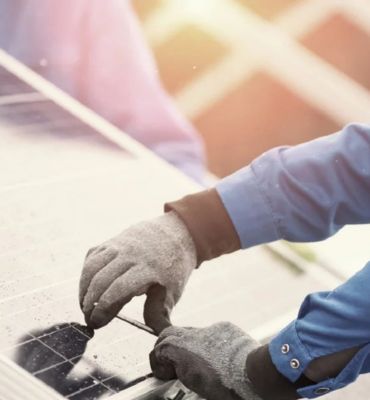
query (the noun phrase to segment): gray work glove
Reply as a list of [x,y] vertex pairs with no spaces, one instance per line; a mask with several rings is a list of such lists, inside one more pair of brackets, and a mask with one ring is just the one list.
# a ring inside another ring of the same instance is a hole
[[206,328],[187,328],[169,327],[162,332],[150,356],[151,367],[155,376],[160,379],[167,380],[177,378],[188,388],[207,400],[262,400],[259,396],[253,392],[245,371],[248,354],[260,345],[232,323],[222,322]]
[[127,229],[117,236],[90,250],[87,254],[80,282],[80,305],[85,315],[86,323],[93,328],[98,328],[105,325],[114,318],[125,304],[129,302],[132,298],[146,293],[147,297],[144,308],[144,321],[158,333],[167,327],[171,325],[169,317],[172,309],[181,296],[185,285],[191,273],[197,264],[196,248],[186,226],[173,211],[151,220],[139,223]]

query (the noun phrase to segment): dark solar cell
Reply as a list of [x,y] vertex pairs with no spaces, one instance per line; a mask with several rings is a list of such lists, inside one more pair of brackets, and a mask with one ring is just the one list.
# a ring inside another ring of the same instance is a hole
[[[85,326],[74,323],[70,324],[61,324],[50,327],[42,331],[32,331],[32,335],[39,338],[14,347],[4,352],[6,356],[66,397],[73,394],[73,398],[97,398],[102,394],[110,394],[118,392],[134,385],[144,380],[148,377],[149,366],[146,365],[141,369],[127,361],[125,357],[124,344],[120,345],[121,355],[111,363],[112,357],[108,357],[108,363],[103,361],[106,352],[110,351],[109,344],[99,352],[99,357],[93,353],[86,352],[87,344],[94,337],[94,332]],[[120,377],[109,371],[111,367],[114,371],[114,362],[120,362]],[[27,335],[19,339],[22,341],[32,336]],[[121,321],[117,323],[119,327],[125,328]],[[127,371],[123,374],[122,369],[124,365]],[[91,390],[81,390],[85,388],[91,388]],[[139,361],[142,365],[143,359]]]
[[59,330],[49,335],[43,336],[40,340],[56,352],[67,359],[71,359],[80,356],[82,356],[86,349],[87,344],[90,339],[93,335],[93,330],[90,338],[79,331],[70,326],[65,329]]
[[75,118],[69,113],[61,108],[51,101],[47,100],[43,101],[37,101],[30,103],[25,103],[6,105],[1,107],[0,111],[0,115],[2,119],[11,121],[20,125],[32,126],[33,124],[48,123],[52,123],[59,124],[63,123],[71,125],[72,122],[81,125],[85,125]]
[[[56,104],[53,101],[47,100],[34,101],[36,102],[4,105],[0,107],[0,123],[10,124],[17,127],[21,127],[26,130],[28,135],[32,134],[37,136],[38,139],[44,136],[57,135],[58,139],[75,139],[76,137],[85,136],[92,138],[101,145],[107,146],[113,149],[118,149],[116,145],[106,139],[102,135]],[[120,147],[119,151],[124,151]]]
[[35,92],[35,89],[30,86],[9,72],[4,68],[0,66],[0,95],[10,95]]
[[43,371],[35,375],[38,378],[50,386],[63,395],[66,396],[76,392],[84,388],[91,387],[98,382],[92,377],[88,375],[78,377],[71,374],[71,370],[73,369],[74,365],[68,362],[65,362],[61,364]]
[[[131,385],[127,383],[116,377],[112,377],[105,380],[102,380],[105,386],[110,388],[111,390],[115,392],[119,392],[131,386]],[[146,378],[140,378],[140,382],[141,381]]]
[[51,367],[61,363],[64,359],[42,343],[38,340],[32,340],[14,348],[13,348],[4,353],[16,363],[21,366],[29,372],[33,374]]

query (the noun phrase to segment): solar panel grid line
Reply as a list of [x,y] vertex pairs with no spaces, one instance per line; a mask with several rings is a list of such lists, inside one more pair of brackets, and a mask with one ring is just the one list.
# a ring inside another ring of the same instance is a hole
[[[58,273],[54,274],[52,272],[48,272],[44,274],[32,277],[28,280],[24,281],[24,285],[20,285],[8,287],[6,292],[4,289],[3,292],[4,298],[0,304],[0,309],[9,305],[5,304],[10,300],[14,299],[13,300],[21,298],[27,298],[27,296],[41,294],[41,295],[46,294],[44,292],[50,288],[63,289],[61,286],[55,283],[58,278]],[[75,277],[74,279],[68,279],[60,284],[62,285],[65,283],[73,283],[77,281]],[[60,277],[61,279],[65,278],[66,274],[63,274],[63,269],[59,267]],[[29,289],[35,286],[35,284],[39,286],[35,289]],[[77,285],[70,285],[68,287],[74,287]],[[0,314],[2,317],[6,314]],[[39,278],[43,278],[42,282]],[[16,284],[20,282],[15,281]],[[71,290],[67,290],[67,294],[68,292]]]
[[366,0],[352,0],[351,2],[336,0],[339,8],[351,21],[355,23],[368,33],[370,33],[370,3]]
[[[20,266],[13,271],[20,274],[24,273],[24,275],[16,278],[9,273],[4,275],[2,280],[4,284],[4,288],[16,287],[22,285],[25,281],[29,281],[31,279],[38,279],[49,276],[53,273],[46,268],[40,267],[37,271],[31,272],[29,271],[29,267],[26,266],[30,264],[30,263]],[[54,270],[56,277],[60,276],[65,279],[72,279],[75,275],[73,267],[73,264],[65,269],[68,273],[68,275],[63,275],[63,267],[61,266],[61,262],[58,262]],[[41,259],[40,262],[53,261],[53,256],[60,256],[56,248],[55,255],[47,257]],[[0,262],[6,259],[5,255],[6,256],[11,257],[15,256],[12,250],[8,250],[4,256],[0,257]],[[63,260],[72,262],[70,255],[66,255]],[[46,281],[46,287],[54,284],[53,280],[50,282]],[[75,240],[67,243],[68,245],[79,243]],[[55,245],[60,244],[57,242],[49,242],[48,245]],[[26,259],[29,255],[28,253],[22,257],[22,260]],[[81,254],[81,263],[84,258],[84,254]],[[15,295],[14,293],[11,295]]]
[[19,342],[10,344],[9,346],[5,346],[1,348],[0,349],[0,358],[2,354],[10,351],[16,347],[23,344],[33,341],[35,338],[35,337],[29,334],[24,334],[22,338]]
[[0,188],[0,193],[6,193],[12,191],[16,191],[22,188],[41,187],[47,185],[54,185],[73,180],[78,181],[90,177],[106,174],[113,171],[117,172],[117,169],[111,170],[108,166],[105,170],[103,166],[102,168],[97,168],[96,170],[88,169],[85,171],[76,172],[75,174],[68,174],[52,178],[43,178],[30,182],[24,182],[1,187]]
[[0,65],[0,96],[4,96],[11,95],[29,93],[34,93],[35,89],[31,86],[27,84],[20,79],[14,76],[14,75],[9,77],[8,71]]
[[55,86],[9,55],[4,51],[0,49],[0,65],[18,77],[38,91],[46,96],[55,102],[65,110],[81,120],[89,126],[96,130],[104,137],[121,148],[135,155],[139,155],[148,160],[164,166],[169,170],[173,170],[174,175],[176,175],[178,180],[183,182],[189,184],[189,179],[183,175],[177,173],[175,167],[172,167],[138,142],[126,135],[122,135],[121,130],[83,105],[79,102]]
[[[4,320],[15,317],[19,317],[19,316],[27,314],[28,311],[42,307],[39,305],[32,308],[28,308],[17,311],[8,315],[2,316],[0,320],[4,321]],[[44,303],[42,306],[46,305],[44,304],[52,305],[61,301],[67,301],[71,299],[76,298],[76,295],[69,294],[58,297],[57,297],[47,303]]]
[[131,333],[121,337],[112,339],[109,340],[109,343],[105,341],[102,342],[97,344],[95,342],[94,345],[93,350],[96,352],[104,352],[104,348],[105,349],[113,345],[120,345],[123,343],[127,342],[136,337],[136,332],[131,332]]
[[[46,288],[53,286],[55,282],[54,278],[61,277],[62,281],[73,281],[77,276],[73,267],[72,258],[71,260],[71,266],[64,268],[60,263],[51,271],[45,268],[40,268],[40,270],[32,273],[27,266],[20,266],[14,269],[14,273],[21,275],[19,278],[16,278],[9,273],[4,275],[2,280],[3,294],[6,293],[5,290],[9,293],[3,298],[14,297],[18,297],[24,292],[16,289],[16,288],[28,283],[31,280],[49,278],[50,276],[50,281],[44,280],[45,283],[43,287]],[[83,260],[85,255],[81,254],[81,263]],[[10,250],[7,255],[12,257],[12,253]],[[69,261],[68,256],[63,258],[67,262]],[[76,241],[74,241],[66,244],[76,244]],[[50,261],[50,258],[45,257],[45,261]],[[0,258],[0,263],[5,257]],[[55,256],[59,256],[57,252]],[[34,291],[38,289],[30,289]],[[26,287],[27,291],[27,285],[22,287]],[[32,287],[29,284],[28,287]],[[2,300],[0,302],[1,305]]]
[[[97,374],[93,372],[89,373],[102,382],[110,380],[124,378],[124,382],[118,385],[125,387],[138,380],[143,380],[150,372],[150,368],[147,354],[143,354],[139,357],[135,356],[135,362],[130,365],[125,361],[125,357],[130,358],[134,357],[132,352],[138,351],[131,349],[127,352],[127,345],[133,342],[133,338],[137,342],[137,333],[136,335],[121,341],[113,343],[105,349],[101,346],[88,350],[88,354],[85,354],[82,360],[90,366],[90,368],[83,368],[87,371],[95,366],[101,369],[104,373],[102,376],[98,370]],[[91,356],[92,352],[99,354],[99,358],[96,360]],[[114,365],[119,362],[120,364],[113,368],[109,368],[110,364]],[[144,337],[142,335],[140,341],[141,342]],[[74,362],[73,358],[70,362]],[[126,348],[125,352],[122,351]],[[100,361],[97,364],[96,361]],[[130,367],[128,371],[128,366]]]
[[[47,384],[51,385],[51,382],[54,386],[56,382],[60,383],[67,379],[67,374],[65,374],[65,370],[72,368],[73,370],[73,365],[67,361],[57,365],[47,370],[45,370],[34,375],[34,376],[43,381]],[[79,382],[80,387],[75,386],[75,388],[72,384],[69,386],[66,385],[62,386],[58,386],[58,392],[62,394],[63,396],[68,397],[95,386],[99,381],[91,376],[87,375]],[[56,376],[55,381],[48,380],[52,374]]]
[[[43,341],[41,336],[41,340],[39,337],[37,340],[39,343],[52,351],[64,359],[64,362],[58,363],[54,365],[43,369],[38,371],[33,375],[41,374],[46,372],[51,369],[60,365],[67,361],[67,362],[71,364],[71,370],[75,364],[70,360],[74,360],[65,356],[66,355],[45,343],[45,336]],[[100,381],[98,377],[88,374],[87,373],[86,378],[90,378],[92,383],[89,387],[89,385],[74,392],[69,395],[68,398],[73,396],[76,394],[86,390],[98,384],[103,385],[106,389],[110,390],[110,388],[104,385],[104,381]],[[80,335],[84,336],[88,339],[91,338],[87,336],[81,331],[76,329],[73,325],[71,325],[58,332],[59,333],[64,330],[72,329]],[[83,352],[77,356],[77,358],[82,356]],[[109,377],[105,379],[106,381],[112,377]]]
[[[65,326],[55,327],[55,331],[52,331],[48,333],[43,333],[39,335],[38,335],[34,333],[33,335],[31,331],[29,334],[29,335],[36,339],[40,339],[39,340],[56,332],[56,331],[61,332],[67,329],[73,328],[76,329],[74,325],[74,323],[70,323]],[[88,339],[90,338],[89,336],[85,335],[82,331],[78,330],[77,330],[80,334]]]
[[[30,101],[27,101],[27,98],[23,98],[23,102],[21,96],[17,95],[7,96],[14,99],[14,101],[9,101],[8,105],[5,102],[0,110],[1,117],[5,120],[9,119],[10,121],[19,125],[26,124],[28,129],[39,127],[45,130],[53,128],[57,129],[61,127],[73,127],[80,128],[83,132],[87,127],[76,118],[65,110],[56,105],[53,101],[50,101],[47,97],[40,93],[36,92],[36,96],[34,93],[29,94]],[[88,134],[97,133],[90,128]],[[70,136],[70,131],[66,133]]]
[[281,29],[287,32],[292,36],[297,39],[301,37],[308,32],[313,30],[334,13],[339,11],[341,9],[337,0],[306,0],[293,4],[276,17],[272,22]]
[[179,107],[189,118],[194,119],[203,113],[215,103],[222,98],[255,72],[260,65],[257,60],[253,60],[253,58],[246,54],[245,57],[241,57],[240,49],[233,49],[228,56],[215,63],[202,74],[188,83],[179,93],[175,95],[175,99]]
[[[62,365],[66,365],[66,362],[70,363],[71,370],[75,364],[74,358],[77,358],[79,362],[79,358],[83,353],[76,357],[70,358],[66,356],[62,347],[62,352],[57,348],[60,348],[60,344],[51,337],[54,335],[58,335],[59,338],[64,331],[73,330],[81,336],[84,336],[84,333],[77,329],[76,325],[70,324],[68,326],[56,331],[40,336],[34,335],[34,339],[30,341],[26,342],[21,345],[16,346],[15,349],[19,348],[23,346],[33,344],[31,345],[38,344],[42,346],[39,348],[39,352],[43,353],[42,352],[41,348],[45,348],[50,350],[50,351],[61,359],[56,359],[52,365],[47,365],[46,367],[32,371],[33,375],[39,375],[44,374],[48,372],[54,368]],[[144,372],[148,368],[147,362],[136,365],[136,370],[142,366],[146,367],[142,376],[135,377],[134,380],[142,380],[146,376],[148,372]],[[86,376],[91,378],[93,380],[99,381],[99,378],[100,377],[88,374]],[[106,376],[104,379],[105,381],[114,377],[114,373],[110,376]],[[70,332],[66,336],[71,340]],[[124,340],[128,340],[131,338],[127,336]],[[53,345],[49,345],[48,342],[54,343]],[[85,335],[86,338],[89,339],[89,337]],[[50,360],[50,356],[48,353],[48,357]],[[87,389],[84,386],[83,390]],[[133,333],[131,337],[135,336]],[[108,346],[113,344],[111,342]],[[70,348],[66,350],[71,351]],[[123,341],[122,337],[120,341]],[[94,349],[95,352],[98,349]],[[89,360],[85,360],[85,362]]]
[[30,374],[34,375],[42,371],[47,370],[55,366],[67,362],[64,358],[46,346],[40,341],[34,338],[30,341],[20,342],[19,344],[1,353],[9,358],[9,359],[13,360],[18,364],[20,364],[21,353],[28,352],[30,353],[36,348],[45,350],[43,354],[39,353],[37,362],[46,361],[46,364],[41,366],[41,364],[37,365],[31,361],[25,368]]
[[[229,54],[223,57],[220,61],[215,63],[204,72],[191,81],[179,92],[175,96],[176,101],[182,111],[190,118],[195,118],[202,113],[235,87],[242,81],[248,78],[260,65],[257,58],[252,54],[245,54],[246,49],[244,44],[240,45],[240,40],[236,41],[228,36],[223,34],[223,30],[215,26],[204,23],[202,15],[189,12],[186,8],[179,13],[179,4],[172,1],[164,4],[155,11],[145,20],[144,27],[147,37],[153,46],[157,46],[161,44],[182,27],[188,24],[197,24],[215,37],[222,43],[230,48]],[[243,51],[240,50],[243,45],[244,47]]]
[[[1,341],[0,344],[0,351],[6,348],[16,344],[19,338],[26,333],[34,335],[33,330],[41,325],[45,325],[46,324],[56,326],[55,330],[58,330],[58,327],[62,321],[70,321],[83,322],[82,316],[75,295],[69,295],[67,296],[58,298],[33,308],[11,314],[1,319],[0,334]],[[65,308],[67,304],[70,308],[69,309]]]
[[[0,312],[2,304],[12,301],[12,302],[16,299],[23,298],[22,300],[32,295],[41,293],[45,294],[45,290],[50,289],[54,289],[64,285],[69,288],[71,286],[70,283],[74,281],[78,281],[79,276],[74,276],[74,277],[66,279],[62,281],[54,282],[47,286],[38,287],[28,291],[24,291],[15,295],[7,297],[0,299]],[[1,313],[0,313],[0,315],[5,315]]]
[[[52,223],[61,223],[62,219],[55,218],[52,222],[47,215],[43,218],[42,216],[37,222],[29,219],[24,222],[23,226],[28,229],[36,229],[45,226],[52,232]],[[15,248],[9,246],[3,250],[3,255],[8,257],[14,255]],[[63,243],[67,243],[70,244],[75,243],[79,236],[75,233],[70,236],[68,241],[63,240]],[[45,240],[45,245],[51,245],[59,242],[61,239],[57,237],[53,237],[48,240]],[[0,233],[6,233],[6,227],[0,228]],[[56,183],[61,183],[59,182],[53,182]],[[87,176],[83,177],[86,178]],[[9,227],[8,230],[9,233]],[[0,258],[1,260],[1,255]]]
[[368,91],[348,77],[313,54],[287,35],[240,6],[234,5],[227,14],[229,19],[235,21],[235,26],[244,26],[244,31],[255,45],[255,50],[260,52],[261,57],[266,60],[265,68],[270,74],[286,84],[290,89],[342,125],[352,121],[367,121],[370,115],[370,95]]
[[[298,95],[330,116],[341,124],[351,121],[367,121],[370,114],[370,95],[368,91],[344,74],[340,72],[307,50],[287,34],[235,2],[222,1],[224,5],[224,13],[219,22],[216,17],[208,21],[216,24],[225,23],[233,28],[227,30],[227,34],[235,35],[235,41],[243,33],[250,44],[254,46],[255,53],[260,55],[265,61],[265,70],[280,80]],[[303,75],[307,79],[302,79]]]
[[[222,9],[224,13],[215,13],[214,18],[202,20],[202,27],[212,31],[217,38],[225,42],[225,37],[230,42],[239,43],[243,31],[248,42],[255,45],[254,54],[264,58],[267,71],[283,81],[286,85],[306,100],[332,117],[341,124],[345,124],[352,120],[365,121],[369,118],[370,94],[346,75],[341,73],[327,64],[318,57],[310,53],[299,44],[291,40],[270,23],[240,5],[226,1],[221,1],[214,4]],[[167,20],[171,21],[171,16],[175,19],[175,8],[167,5],[162,8],[162,12],[167,16]],[[271,54],[275,53],[274,48],[285,50],[281,57],[271,57]],[[219,98],[223,97],[232,87],[225,86],[224,90],[219,92]],[[163,31],[161,35],[162,39],[166,38],[165,29],[165,23],[160,26]],[[219,29],[220,24],[227,24],[231,29],[225,30]],[[329,8],[325,9],[329,11],[335,6],[335,2],[329,2]],[[268,37],[262,45],[257,37]],[[200,107],[205,110],[208,106],[206,99]],[[160,18],[161,9],[154,14],[156,19]],[[302,73],[312,79],[301,80]],[[191,91],[187,91],[186,97],[191,99]],[[192,108],[191,113],[195,115],[199,112]],[[280,64],[285,59],[282,66],[271,60],[278,60]],[[155,19],[152,23],[150,20],[145,23],[154,25]],[[227,15],[229,15],[231,23],[227,23]],[[316,12],[320,15],[317,8],[313,7]],[[315,74],[309,73],[314,68]],[[249,39],[255,35],[256,40]],[[172,27],[173,22],[167,24]],[[177,95],[181,99],[181,92]],[[260,52],[264,47],[266,51]],[[231,34],[234,27],[235,33]],[[221,16],[219,21],[217,16]]]
[[38,101],[46,100],[45,96],[37,92],[31,92],[29,93],[24,93],[12,95],[6,95],[0,96],[0,106],[17,104],[20,103],[24,104],[25,103],[40,102]]
[[181,10],[184,12],[179,12],[178,5],[179,4],[172,0],[166,2],[149,14],[142,25],[146,36],[151,46],[155,47],[160,45],[179,30],[183,26],[187,24],[194,24],[195,22],[191,15],[187,14],[185,10]]
[[[74,297],[77,302],[76,294],[71,292],[71,290],[66,291],[62,296],[62,290],[59,290],[55,295],[51,295],[50,292],[44,294],[41,290],[39,295],[30,297],[24,296],[14,305],[10,302],[4,303],[1,308],[2,315],[1,316],[0,321],[5,321],[13,316],[15,318],[19,315],[28,311],[33,311],[37,309],[39,305],[36,302],[53,305],[53,302],[57,302],[62,299],[66,301],[72,300],[74,295]],[[28,300],[29,304],[26,303]]]
[[39,370],[34,372],[33,375],[35,375],[39,373],[42,373],[61,364],[67,362],[65,361],[69,362],[69,360],[64,357],[59,353],[55,351],[54,350],[53,348],[49,346],[45,343],[40,340],[41,339],[36,338],[35,341],[39,345],[48,349],[58,356],[64,359],[63,360],[63,361],[56,363],[50,366]]
[[[41,369],[32,373],[32,375],[37,377],[37,375],[46,373],[53,369],[62,365],[66,365],[66,364],[70,365],[71,370],[73,368],[73,364],[71,363],[67,360],[64,359],[52,365]],[[41,346],[42,344],[41,342],[36,340]],[[43,346],[43,347],[48,348],[47,346]],[[53,352],[57,355],[59,355],[55,353],[56,352]],[[93,377],[90,378],[94,379]],[[50,347],[49,350],[51,350]]]
[[0,371],[3,378],[2,383],[0,386],[0,398],[6,400],[17,400],[21,399],[34,400],[60,400],[64,399],[58,393],[30,375],[24,370],[0,355]]

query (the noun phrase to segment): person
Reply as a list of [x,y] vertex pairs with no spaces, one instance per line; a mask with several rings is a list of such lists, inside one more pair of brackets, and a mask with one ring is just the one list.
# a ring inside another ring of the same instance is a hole
[[[132,297],[146,293],[147,297],[144,307],[144,319],[160,336],[150,357],[152,368],[156,377],[167,380],[177,377],[188,387],[206,399],[261,399],[265,400],[313,398],[341,388],[356,380],[359,374],[370,372],[370,262],[359,272],[335,290],[310,294],[303,301],[297,318],[265,345],[260,345],[236,326],[224,322],[204,328],[171,327],[170,314],[192,272],[204,262],[224,254],[281,239],[298,242],[317,241],[329,237],[347,224],[370,223],[370,125],[350,124],[337,133],[292,147],[278,147],[263,154],[248,166],[221,180],[214,188],[195,193],[165,205],[165,214],[130,227],[117,236],[90,250],[86,258],[80,281],[80,303],[88,325],[95,328],[105,326]],[[272,300],[266,294],[266,303]]]
[[106,2],[98,0],[67,0],[51,2],[47,0],[28,1],[16,0],[1,0],[0,5],[0,47],[25,64],[127,133],[186,174],[200,183],[204,183],[205,159],[202,140],[191,124],[177,110],[169,96],[162,87],[153,58],[147,46],[129,1],[117,0]]

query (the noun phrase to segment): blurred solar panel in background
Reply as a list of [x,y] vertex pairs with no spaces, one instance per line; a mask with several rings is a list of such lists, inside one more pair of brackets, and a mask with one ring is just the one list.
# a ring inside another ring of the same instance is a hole
[[205,140],[210,170],[220,176],[225,176],[248,163],[267,149],[280,145],[292,145],[334,132],[350,121],[368,121],[370,117],[370,3],[365,0],[350,2],[334,0],[226,0],[202,1],[190,0],[185,3],[177,0],[134,0],[134,4],[142,22],[143,28],[156,56],[163,84],[176,100],[183,112],[191,118]]

